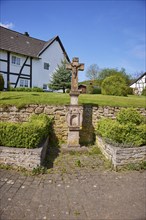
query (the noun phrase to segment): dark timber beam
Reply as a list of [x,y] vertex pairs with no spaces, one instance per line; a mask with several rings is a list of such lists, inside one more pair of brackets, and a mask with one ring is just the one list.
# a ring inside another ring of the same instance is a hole
[[9,90],[10,82],[10,52],[7,52],[7,90]]
[[19,74],[16,81],[14,88],[16,88],[20,77],[23,69],[26,64],[26,63],[28,59],[28,57],[26,57],[26,59],[23,64],[19,72]]
[[30,59],[30,88],[32,88],[32,56]]

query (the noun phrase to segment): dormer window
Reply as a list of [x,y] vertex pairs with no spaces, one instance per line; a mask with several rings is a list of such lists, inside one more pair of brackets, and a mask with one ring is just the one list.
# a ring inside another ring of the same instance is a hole
[[12,64],[19,65],[20,65],[20,58],[15,56],[12,56]]

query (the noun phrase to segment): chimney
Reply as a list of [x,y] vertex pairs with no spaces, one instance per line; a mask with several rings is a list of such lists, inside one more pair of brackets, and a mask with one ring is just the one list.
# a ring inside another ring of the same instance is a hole
[[24,35],[29,37],[29,33],[28,32],[24,32]]

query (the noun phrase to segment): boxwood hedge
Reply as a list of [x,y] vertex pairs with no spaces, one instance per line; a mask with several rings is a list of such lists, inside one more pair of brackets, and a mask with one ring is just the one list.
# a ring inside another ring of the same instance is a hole
[[21,123],[7,122],[0,122],[0,145],[3,146],[11,147],[24,148],[37,148],[42,141],[49,135],[51,123],[52,120],[47,116],[43,114],[39,114],[41,115],[33,115],[28,122]]
[[143,117],[134,109],[128,108],[130,109],[125,109],[121,110],[119,114],[117,116],[116,120],[105,118],[102,119],[98,122],[96,130],[98,135],[102,136],[104,138],[114,142],[124,144],[123,146],[141,146],[146,144],[146,125],[144,121],[144,117]]

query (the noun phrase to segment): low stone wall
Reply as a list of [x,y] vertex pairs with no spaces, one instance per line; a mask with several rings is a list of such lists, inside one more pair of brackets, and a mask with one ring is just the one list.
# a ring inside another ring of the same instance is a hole
[[115,168],[119,166],[125,165],[131,163],[137,163],[146,160],[146,146],[130,148],[115,147],[110,144],[106,143],[101,137],[97,136],[96,137],[96,142],[101,151],[107,159],[111,160],[111,161]]
[[22,148],[6,147],[0,146],[0,162],[1,164],[10,165],[14,167],[22,167],[28,170],[32,170],[32,169],[37,167],[43,165],[48,147],[49,138],[47,138],[45,142],[39,148],[31,149]]
[[[8,121],[19,122],[23,122],[27,121],[31,114],[38,114],[45,113],[45,114],[54,118],[53,131],[57,139],[62,142],[66,142],[67,141],[68,131],[68,126],[66,120],[67,110],[68,106],[61,106],[39,105],[28,105],[23,108],[19,109],[14,106],[4,108],[0,107],[0,121]],[[84,106],[80,106],[80,109],[83,113],[83,119],[82,128],[80,131],[80,143],[83,145],[88,144],[92,144],[95,140],[95,135],[94,133],[95,127],[97,123],[100,118],[105,117],[115,118],[117,113],[122,109],[119,107],[111,107],[107,106],[103,107],[98,107],[90,105],[82,105]],[[142,115],[146,115],[146,111],[144,108],[141,108],[137,109]]]

